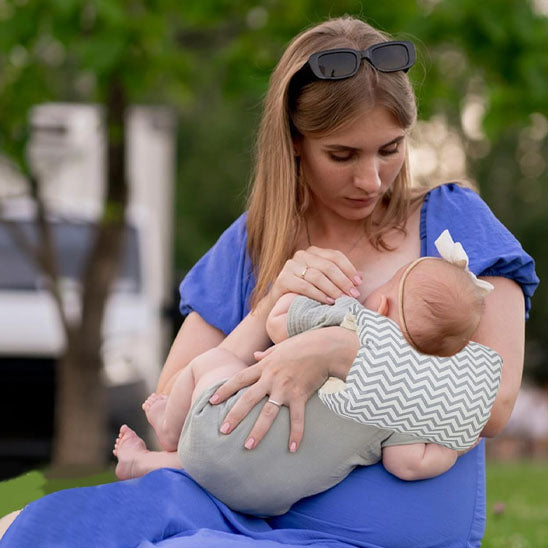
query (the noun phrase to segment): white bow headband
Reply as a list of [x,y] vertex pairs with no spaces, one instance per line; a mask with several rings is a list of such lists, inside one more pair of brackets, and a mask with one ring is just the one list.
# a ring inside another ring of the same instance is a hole
[[494,289],[493,285],[486,281],[478,279],[475,274],[470,271],[468,267],[469,262],[469,258],[460,242],[454,242],[448,230],[446,228],[435,241],[435,245],[440,255],[443,259],[467,272],[472,279],[474,283],[480,290],[483,298]]

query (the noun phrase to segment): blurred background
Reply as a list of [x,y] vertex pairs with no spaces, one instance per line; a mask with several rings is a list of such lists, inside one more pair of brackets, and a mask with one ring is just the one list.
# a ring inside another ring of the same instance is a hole
[[[303,28],[331,16],[357,15],[397,38],[412,40],[418,48],[418,63],[409,73],[417,92],[420,120],[412,134],[412,164],[417,183],[434,184],[461,178],[473,182],[498,217],[535,259],[541,281],[548,271],[548,255],[544,249],[548,236],[548,0],[407,0],[379,1],[271,0],[0,0],[0,379],[3,395],[0,405],[0,478],[8,478],[48,463],[53,467],[104,468],[117,427],[127,421],[145,435],[140,403],[153,386],[180,320],[177,310],[177,285],[184,274],[243,210],[257,127],[269,75],[288,41]],[[528,320],[524,387],[508,429],[486,447],[490,460],[548,457],[548,290],[541,282]],[[547,503],[541,517],[548,523]]]

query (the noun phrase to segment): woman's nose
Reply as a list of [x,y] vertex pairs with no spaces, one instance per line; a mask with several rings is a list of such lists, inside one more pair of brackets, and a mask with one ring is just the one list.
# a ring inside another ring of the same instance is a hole
[[356,164],[356,168],[354,174],[354,182],[355,186],[368,192],[376,192],[381,186],[381,181],[378,163],[372,158],[363,158]]

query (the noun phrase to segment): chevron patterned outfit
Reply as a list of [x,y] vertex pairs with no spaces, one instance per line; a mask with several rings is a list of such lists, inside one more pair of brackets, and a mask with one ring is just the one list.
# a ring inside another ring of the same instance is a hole
[[[94,487],[65,490],[44,497],[28,505],[10,527],[0,543],[0,548],[70,548],[115,548],[126,546],[173,548],[290,548],[318,546],[324,548],[475,548],[480,546],[485,522],[485,473],[484,448],[482,443],[459,459],[449,471],[435,478],[414,482],[401,481],[388,473],[380,463],[354,469],[344,480],[326,491],[297,502],[284,515],[263,519],[233,511],[197,484],[184,470],[164,469],[154,471],[141,478]],[[518,283],[523,290],[526,316],[538,281],[532,259],[476,193],[452,183],[432,189],[426,196],[420,212],[420,256],[437,256],[434,241],[445,228],[463,245],[470,257],[470,270],[477,275],[506,277]],[[246,218],[245,213],[226,230],[215,245],[190,271],[181,285],[181,312],[185,315],[194,310],[207,322],[226,333],[230,333],[249,311],[249,299],[255,284],[252,265],[246,250]],[[318,446],[316,459],[325,448]]]

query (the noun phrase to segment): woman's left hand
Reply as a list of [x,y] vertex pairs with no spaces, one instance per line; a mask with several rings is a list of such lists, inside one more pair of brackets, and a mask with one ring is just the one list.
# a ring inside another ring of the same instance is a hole
[[256,353],[257,363],[238,373],[217,389],[210,399],[211,404],[221,403],[244,387],[249,387],[238,399],[225,418],[221,427],[221,433],[229,434],[265,396],[274,401],[267,401],[246,440],[245,447],[251,449],[257,446],[271,426],[279,411],[279,404],[289,407],[290,421],[289,451],[296,452],[303,437],[305,409],[306,402],[337,368],[341,373],[333,373],[344,378],[352,363],[358,348],[357,338],[354,332],[339,327],[329,327],[306,332],[287,339],[263,352]]

